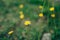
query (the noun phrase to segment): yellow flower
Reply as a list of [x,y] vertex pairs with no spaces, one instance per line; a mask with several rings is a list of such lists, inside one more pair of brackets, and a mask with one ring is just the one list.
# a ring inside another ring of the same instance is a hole
[[43,6],[39,6],[40,9],[43,9]]
[[23,8],[24,6],[22,3],[19,7],[19,8]]
[[54,7],[52,7],[51,6],[50,11],[54,11]]
[[54,19],[55,15],[56,14],[51,14],[51,18],[52,16]]
[[20,15],[20,19],[24,19],[24,15]]
[[9,34],[10,35],[15,31],[11,31],[7,33]]
[[31,21],[26,21],[25,20],[24,25],[26,25],[26,26],[31,24]]
[[23,11],[20,11],[19,14],[22,15],[23,13]]
[[39,17],[43,17],[43,13],[41,13],[40,12]]

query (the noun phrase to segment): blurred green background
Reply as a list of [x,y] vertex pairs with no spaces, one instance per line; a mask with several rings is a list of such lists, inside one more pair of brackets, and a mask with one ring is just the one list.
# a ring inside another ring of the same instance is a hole
[[[54,30],[53,39],[54,40],[60,39],[59,38],[60,36],[58,38],[58,35],[60,35],[60,10],[60,5],[59,0],[0,0],[0,40],[24,40],[22,39],[29,40],[40,40],[41,35],[44,29],[45,31],[45,29],[47,30],[51,29],[49,30]],[[31,21],[31,25],[27,26],[24,25],[24,21],[27,21],[25,20],[30,20]],[[23,11],[24,17],[24,18],[22,21],[19,16],[20,16],[19,12],[22,11]],[[44,16],[44,17],[41,18],[37,15],[41,12],[43,12]],[[50,6],[51,7],[54,7],[55,8],[54,12],[49,11]],[[13,30],[14,31],[13,34],[9,35],[8,34],[9,30],[10,31]],[[53,13],[56,15],[55,18],[52,18],[50,15]],[[39,6],[43,6],[44,7],[42,11],[39,9]],[[24,8],[19,8],[19,7],[22,3],[23,7]],[[55,37],[56,35],[56,39]]]

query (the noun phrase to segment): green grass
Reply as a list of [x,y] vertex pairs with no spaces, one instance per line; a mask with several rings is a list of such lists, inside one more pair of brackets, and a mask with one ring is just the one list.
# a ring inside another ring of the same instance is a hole
[[[48,3],[47,4],[43,4],[44,5],[43,13],[44,13],[44,17],[43,18],[40,18],[38,15],[42,11],[38,7],[39,7],[39,5],[42,5],[42,4],[40,4],[38,5],[38,4],[36,4],[34,3],[32,4],[26,0],[23,1],[23,0],[0,0],[0,4],[1,6],[0,6],[0,34],[1,36],[0,37],[1,39],[0,40],[22,40],[23,35],[26,38],[26,40],[40,40],[40,36],[41,36],[43,30],[45,30],[45,27],[48,30],[47,28],[50,28],[50,27],[48,27],[49,21],[51,22],[51,20],[49,20],[49,17],[46,17],[49,16],[49,14],[54,13],[49,11],[49,8],[53,5],[49,4],[50,6],[48,6]],[[22,20],[19,17],[20,16],[19,13],[20,11],[23,11],[24,12],[25,18]],[[32,22],[31,25],[27,26],[24,25],[24,22],[25,20],[30,20]],[[57,4],[56,9],[55,11],[57,16],[57,13],[59,12],[59,6]],[[8,35],[8,32],[12,30],[15,32],[12,35]],[[19,7],[20,4],[23,4],[24,5],[24,8],[23,9],[21,9]],[[52,27],[52,25],[51,25],[51,28],[55,28],[55,25]],[[56,18],[52,21],[53,22]],[[51,17],[50,18],[52,19]],[[47,5],[45,6],[45,5]],[[46,18],[48,18],[46,19]],[[47,6],[48,6],[48,7]],[[47,8],[47,9],[46,8]],[[47,11],[48,11],[48,12]],[[54,29],[55,30],[55,29]],[[1,34],[2,34],[2,35]]]

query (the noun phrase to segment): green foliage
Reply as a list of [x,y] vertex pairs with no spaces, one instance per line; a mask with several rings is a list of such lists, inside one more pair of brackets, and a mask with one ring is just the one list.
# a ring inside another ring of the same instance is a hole
[[[47,27],[47,25],[49,29],[52,29],[55,31],[53,32],[57,31],[56,32],[56,34],[60,34],[59,30],[60,26],[59,28],[60,24],[60,17],[59,19],[60,15],[60,4],[56,3],[55,2],[54,8],[55,6],[55,12],[54,12],[56,15],[56,17],[55,18],[51,18],[51,16],[50,16],[53,12],[50,12],[49,10],[50,6],[51,8],[52,6],[51,2],[49,2],[46,0],[45,1],[39,0],[23,0],[25,1],[21,0],[0,0],[0,40],[21,40],[24,38],[27,40],[40,40],[40,36],[41,36],[43,29],[44,31],[45,25]],[[44,16],[43,18],[40,18],[39,18],[38,14],[40,13],[40,9],[37,7],[41,5],[45,7],[44,8],[42,12],[43,12]],[[25,16],[25,19],[24,20],[20,20],[19,15],[20,17],[19,12],[22,11],[23,11]],[[24,23],[25,20],[31,20],[32,24],[28,26],[25,26]],[[11,35],[8,35],[9,30],[10,31],[12,30],[15,32]],[[24,8],[22,9],[19,8],[19,5],[22,4],[24,5]],[[47,22],[44,18],[45,16],[47,18]],[[52,37],[53,37],[54,40],[55,33],[53,35]],[[23,35],[22,32],[25,32]],[[25,36],[26,37],[23,36],[24,34]],[[47,23],[48,20],[48,25]],[[15,39],[15,38],[16,38],[17,39]],[[48,30],[48,29],[47,29],[47,30]]]

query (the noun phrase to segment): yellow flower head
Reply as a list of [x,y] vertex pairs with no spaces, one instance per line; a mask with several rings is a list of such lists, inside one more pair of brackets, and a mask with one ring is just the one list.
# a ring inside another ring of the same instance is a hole
[[23,11],[20,11],[19,14],[22,15],[23,13]]
[[20,19],[24,19],[24,15],[20,15]]
[[52,16],[54,19],[55,15],[56,14],[51,14],[51,18]]
[[15,31],[11,31],[7,33],[9,34],[10,35]]
[[26,26],[31,24],[31,21],[26,21],[25,20],[24,25],[26,25]]
[[39,17],[43,17],[43,13],[41,13],[40,12]]
[[50,11],[54,11],[54,7],[52,7],[51,6]]
[[40,9],[43,9],[43,6],[39,6]]
[[23,8],[24,6],[22,3],[19,7],[19,8]]

